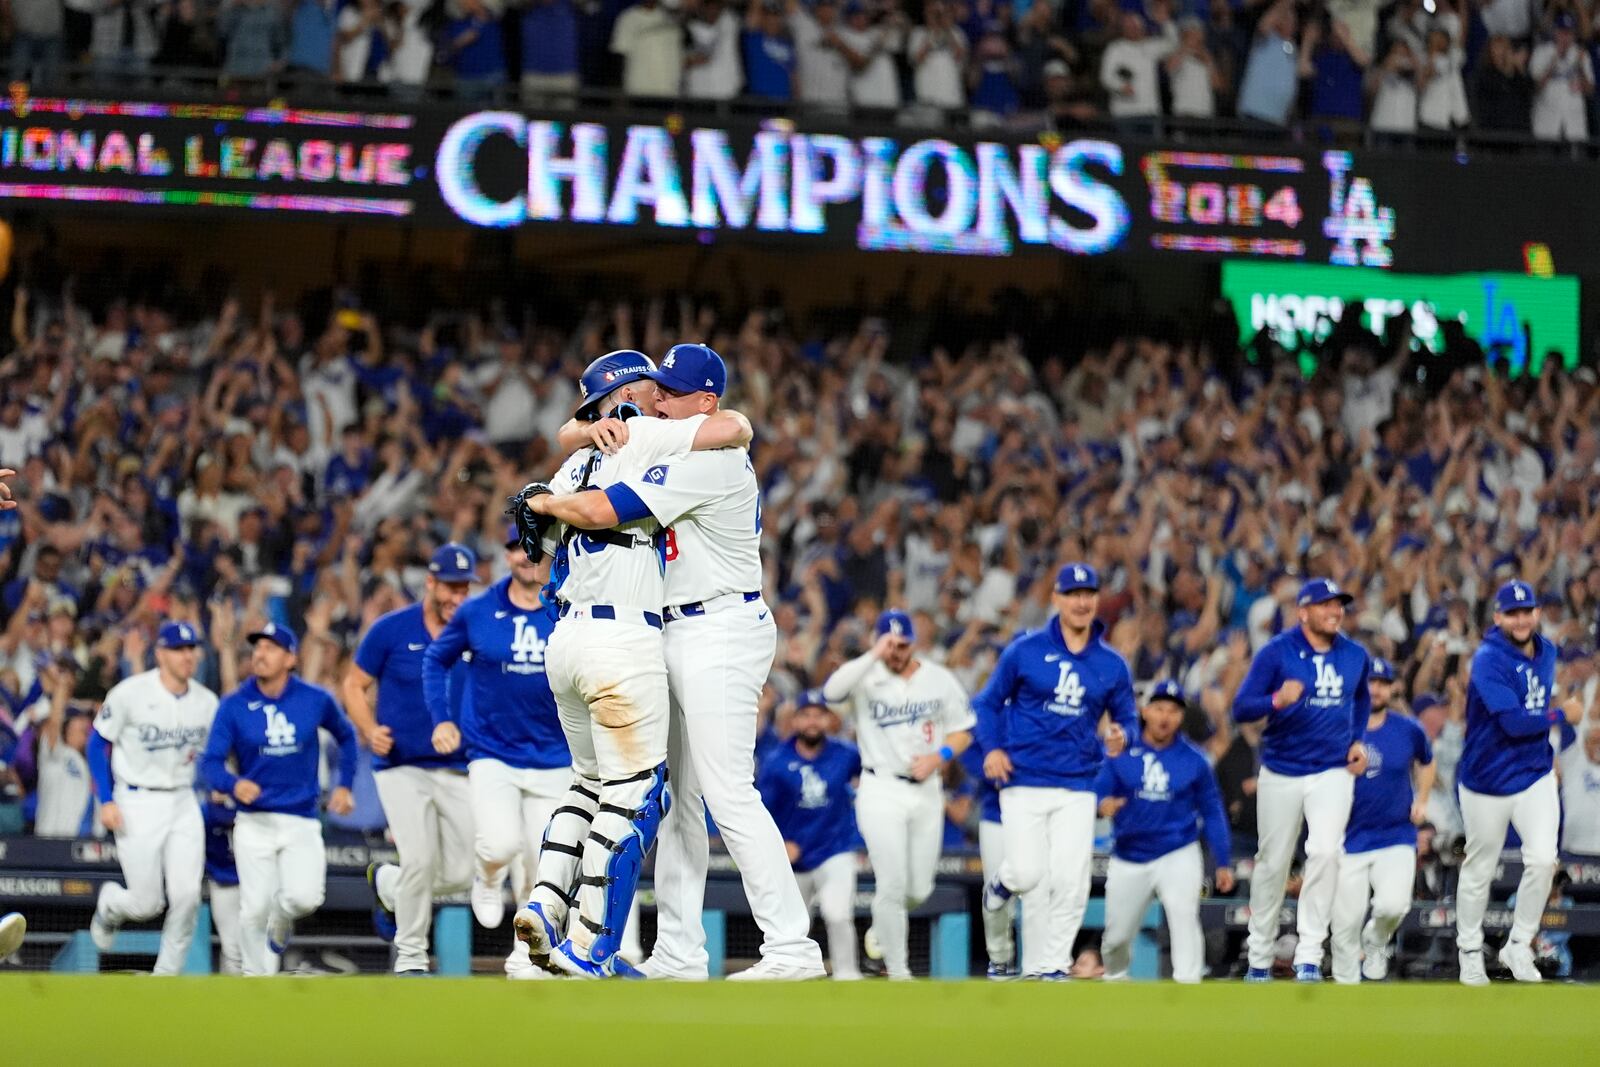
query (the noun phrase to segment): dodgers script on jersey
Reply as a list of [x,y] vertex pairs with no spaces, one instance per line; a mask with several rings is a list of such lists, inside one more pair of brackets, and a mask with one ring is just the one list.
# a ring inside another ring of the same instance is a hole
[[[634,537],[637,548],[623,549],[590,532],[574,531],[567,547],[568,573],[560,588],[558,597],[569,604],[605,603],[658,612],[664,604],[663,547],[655,543],[661,524],[649,516],[621,523],[614,529],[617,535]],[[580,450],[567,460],[551,485],[557,493],[577,492],[580,488],[600,489],[641,478],[665,461],[680,463],[691,451],[695,434],[706,416],[674,421],[636,417],[628,421],[629,441],[616,455],[607,456],[592,447]]]
[[747,451],[739,447],[710,451],[695,452],[670,462],[653,465],[637,480],[629,481],[626,486],[663,526],[670,527],[666,536],[666,606],[705,601],[729,593],[760,592],[763,582],[760,552],[761,528],[760,488]]
[[109,690],[95,723],[95,730],[113,746],[111,760],[116,782],[151,789],[177,789],[193,787],[198,757],[205,743],[218,706],[218,697],[206,687],[191,680],[183,696],[175,696],[162,685],[158,670],[150,670],[121,681]]
[[894,673],[871,652],[841,666],[824,685],[824,695],[830,703],[846,703],[854,722],[863,766],[879,774],[908,775],[914,759],[938,752],[949,732],[973,729],[976,721],[967,695],[951,671],[935,663],[921,662],[909,679]]

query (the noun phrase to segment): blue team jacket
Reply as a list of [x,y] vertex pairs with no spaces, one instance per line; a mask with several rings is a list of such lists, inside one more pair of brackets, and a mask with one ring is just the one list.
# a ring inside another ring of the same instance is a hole
[[801,755],[793,739],[776,750],[763,767],[757,785],[763,801],[785,841],[796,843],[801,853],[792,866],[798,873],[812,870],[834,856],[852,849],[855,833],[853,781],[861,774],[860,753],[850,744],[828,739],[814,760]]
[[1536,632],[1532,657],[1522,654],[1497,626],[1489,631],[1472,660],[1466,707],[1466,733],[1456,779],[1461,786],[1479,794],[1506,796],[1521,792],[1553,770],[1553,752],[1548,731],[1564,720],[1550,699],[1555,687],[1557,651],[1553,644]]
[[[320,748],[318,728],[329,730],[339,745],[339,784],[347,789],[353,785],[357,754],[353,729],[329,691],[291,675],[282,694],[275,698],[264,695],[253,677],[220,702],[201,762],[202,779],[213,789],[230,796],[239,778],[249,779],[261,788],[260,796],[251,804],[237,804],[238,811],[282,813],[315,818],[318,810]],[[235,758],[239,772],[236,776],[225,765],[230,754]]]
[[1104,625],[1098,621],[1092,625],[1089,642],[1080,654],[1068,650],[1057,619],[1040,629],[1019,636],[1006,648],[987,684],[973,701],[977,719],[977,738],[985,754],[1003,748],[1015,768],[1006,786],[1035,786],[1090,791],[1105,755],[1097,733],[1099,718],[1107,710],[1133,740],[1139,731],[1130,670],[1123,658],[1103,641]]
[[[1261,763],[1276,773],[1291,776],[1304,776],[1347,765],[1350,747],[1363,736],[1371,705],[1369,682],[1370,659],[1364,647],[1340,633],[1327,653],[1318,653],[1298,626],[1271,639],[1256,656],[1234,700],[1233,717],[1238,723],[1268,718],[1261,744]],[[1305,688],[1300,700],[1284,709],[1272,710],[1272,694],[1288,679],[1298,679]]]
[[1128,801],[1113,818],[1113,855],[1128,862],[1147,863],[1196,841],[1203,831],[1215,868],[1232,864],[1229,824],[1212,768],[1205,755],[1181,734],[1161,750],[1140,741],[1101,767],[1094,786],[1097,798],[1122,797]]
[[571,759],[545,669],[546,645],[557,621],[554,608],[548,604],[533,610],[519,608],[509,600],[509,577],[463,604],[423,656],[423,686],[433,724],[456,720],[446,688],[451,666],[470,652],[467,677],[470,691],[460,723],[468,759],[495,759],[517,769],[550,769],[570,766]]

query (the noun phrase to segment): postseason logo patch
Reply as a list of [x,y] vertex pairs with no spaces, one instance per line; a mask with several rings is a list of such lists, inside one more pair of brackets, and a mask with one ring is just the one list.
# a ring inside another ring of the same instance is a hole
[[649,469],[644,476],[645,481],[656,485],[660,485],[664,484],[667,478],[669,467],[668,465],[658,465]]

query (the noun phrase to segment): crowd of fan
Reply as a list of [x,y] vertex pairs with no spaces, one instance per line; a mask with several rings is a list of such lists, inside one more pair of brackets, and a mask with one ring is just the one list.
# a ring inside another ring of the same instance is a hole
[[[576,406],[576,373],[603,351],[630,346],[659,354],[678,339],[707,340],[729,359],[730,401],[756,425],[753,457],[764,488],[767,585],[781,642],[765,704],[780,735],[791,699],[871,643],[871,623],[886,604],[912,611],[923,654],[944,662],[975,692],[1010,636],[1049,619],[1051,578],[1062,560],[1089,559],[1104,575],[1103,616],[1139,687],[1174,676],[1193,700],[1188,730],[1213,756],[1236,833],[1253,837],[1256,726],[1234,727],[1227,712],[1253,649],[1293,620],[1292,595],[1304,575],[1329,575],[1359,595],[1348,624],[1371,651],[1397,663],[1403,697],[1432,738],[1442,766],[1429,814],[1442,839],[1461,830],[1453,796],[1468,665],[1499,582],[1518,574],[1543,592],[1544,631],[1561,648],[1560,688],[1581,698],[1589,719],[1564,757],[1565,848],[1600,854],[1600,678],[1594,661],[1600,612],[1600,392],[1592,370],[1547,360],[1538,377],[1506,381],[1461,337],[1446,354],[1414,353],[1402,318],[1380,339],[1346,318],[1324,344],[1317,376],[1304,380],[1294,354],[1246,362],[1230,325],[1187,342],[1134,336],[1086,351],[1011,335],[946,349],[926,317],[864,317],[835,332],[795,324],[770,307],[728,315],[689,301],[589,307],[571,329],[521,329],[500,312],[434,315],[419,329],[347,305],[314,323],[268,299],[247,309],[234,299],[196,323],[153,304],[114,302],[95,312],[19,288],[12,323],[14,350],[0,362],[0,466],[17,467],[18,509],[0,513],[0,759],[12,797],[43,787],[48,770],[80,751],[95,704],[117,678],[148,665],[155,624],[165,616],[191,621],[209,636],[202,681],[229,689],[248,629],[272,618],[303,632],[302,675],[333,688],[367,624],[419,595],[429,552],[449,539],[479,547],[487,578],[505,573],[503,497],[557,465],[554,434]],[[977,816],[954,775],[950,809],[958,828]],[[382,826],[370,795],[350,825]]]
[[720,102],[742,97],[779,110],[795,103],[822,113],[858,112],[923,124],[966,121],[976,127],[1069,130],[1106,120],[1140,130],[1164,115],[1186,119],[1235,116],[1268,131],[1302,120],[1318,128],[1367,125],[1385,137],[1473,128],[1529,133],[1546,140],[1586,140],[1595,97],[1593,48],[1600,15],[1582,0],[1070,0],[750,0],[744,9],[724,0],[432,0],[6,0],[13,76],[45,81],[64,60],[84,61],[102,78],[150,86],[167,68],[219,69],[224,86],[341,86],[353,92],[415,96],[430,84],[449,85],[463,98],[481,100],[518,86],[529,104],[569,104],[580,89],[616,88],[636,100]]

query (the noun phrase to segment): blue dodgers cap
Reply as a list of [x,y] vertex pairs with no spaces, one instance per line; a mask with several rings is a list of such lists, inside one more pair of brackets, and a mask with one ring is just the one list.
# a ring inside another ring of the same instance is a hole
[[474,551],[469,547],[459,543],[451,542],[442,546],[435,551],[430,561],[428,569],[430,575],[439,581],[450,583],[471,582],[476,580],[477,557]]
[[1497,592],[1495,599],[1495,610],[1502,613],[1535,608],[1539,603],[1537,593],[1529,583],[1519,580],[1507,581]]
[[654,362],[644,353],[634,350],[617,350],[595,359],[583,372],[578,383],[582,400],[574,415],[580,419],[588,418],[602,399],[618,388],[633,382],[649,378],[656,370]]
[[1301,587],[1297,599],[1297,606],[1306,606],[1323,603],[1335,599],[1347,605],[1355,599],[1352,594],[1342,591],[1336,582],[1330,579],[1318,578],[1307,582]]
[[673,346],[662,360],[659,369],[646,376],[661,385],[680,393],[709,392],[719,397],[725,393],[727,382],[726,364],[716,352],[704,344],[686,343]]
[[247,642],[252,645],[261,640],[270,640],[291,653],[298,653],[298,640],[294,632],[285,626],[272,622],[268,622],[259,629],[247,635]]
[[1082,589],[1099,590],[1100,580],[1097,571],[1090,565],[1081,562],[1067,563],[1059,570],[1055,585],[1055,593],[1067,593]]
[[881,613],[876,623],[874,630],[875,635],[880,636],[890,634],[909,640],[915,640],[915,628],[910,615],[903,611],[890,609]]
[[809,707],[816,707],[827,708],[828,704],[822,688],[818,687],[804,690],[796,697],[795,706],[797,710]]
[[201,642],[197,628],[185,621],[169,620],[160,625],[156,644],[159,649],[178,649],[198,646]]
[[1371,662],[1369,676],[1370,680],[1395,681],[1394,667],[1390,661],[1381,657],[1374,657]]
[[1182,688],[1178,681],[1174,679],[1165,679],[1155,684],[1148,693],[1147,704],[1160,700],[1172,701],[1182,707],[1187,707],[1187,701]]

